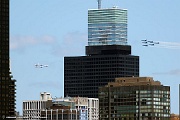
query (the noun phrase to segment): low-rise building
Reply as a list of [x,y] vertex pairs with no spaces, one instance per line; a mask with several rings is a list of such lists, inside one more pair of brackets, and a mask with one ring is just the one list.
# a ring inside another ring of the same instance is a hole
[[[44,110],[50,107],[51,105],[52,107],[52,98],[50,94],[46,92],[42,93],[40,93],[41,98],[40,99],[42,100],[31,100],[23,101],[23,116],[24,120],[39,120],[41,116],[41,110]],[[42,97],[42,96],[46,96],[47,97]]]
[[23,101],[23,118],[26,120],[40,120],[38,119],[45,120],[49,120],[53,119],[58,120],[65,120],[69,119],[82,120],[98,120],[99,118],[99,99],[97,98],[78,97],[68,97],[62,98],[64,97],[56,98],[52,98],[50,94],[45,92],[44,93],[40,93],[40,100],[37,100]]
[[170,117],[170,120],[179,120],[179,118],[180,116],[177,114],[172,113]]
[[158,81],[154,81],[152,77],[125,77],[123,78],[117,78],[116,77],[115,82],[111,82],[107,85],[103,87],[99,88],[99,98],[100,120],[110,119],[131,120],[169,120],[170,118],[170,87],[168,86],[164,86]]
[[60,97],[62,98],[57,98],[53,99],[53,104],[60,104],[67,105],[71,106],[71,109],[77,109],[75,110],[79,111],[79,119],[82,120],[98,120],[99,118],[99,100],[98,98],[94,98],[80,97],[66,97],[64,98]]
[[65,106],[56,104],[50,107],[50,108],[45,110],[41,110],[41,120],[80,120],[80,111],[79,111],[76,109],[71,109],[71,107],[69,106]]

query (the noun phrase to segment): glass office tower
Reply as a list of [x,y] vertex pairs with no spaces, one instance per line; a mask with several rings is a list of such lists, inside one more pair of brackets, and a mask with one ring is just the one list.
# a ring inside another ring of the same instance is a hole
[[88,44],[89,46],[102,45],[126,45],[127,43],[127,10],[125,9],[120,9],[116,7],[114,7],[110,9],[96,9],[88,10]]
[[14,116],[15,114],[15,80],[12,80],[11,77],[12,77],[10,72],[9,57],[9,0],[0,0],[0,119],[4,119],[8,117],[9,116]]

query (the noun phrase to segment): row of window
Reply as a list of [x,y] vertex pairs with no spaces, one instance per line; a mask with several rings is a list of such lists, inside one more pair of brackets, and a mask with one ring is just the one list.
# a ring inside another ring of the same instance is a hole
[[116,56],[118,57],[113,56],[115,57],[111,57],[105,56],[106,57],[101,56],[103,57],[99,57],[91,58],[93,57],[89,58],[86,57],[82,58],[84,57],[80,58],[76,57],[77,58],[72,58],[70,59],[65,57],[65,62],[69,62],[70,64],[70,62],[75,63],[74,61],[88,62],[89,60],[89,62],[94,61],[109,61],[109,60],[113,61],[117,61],[118,59],[118,61],[122,60],[126,60],[131,61],[138,60],[137,57],[132,57],[128,56],[130,57],[124,56],[120,57]]

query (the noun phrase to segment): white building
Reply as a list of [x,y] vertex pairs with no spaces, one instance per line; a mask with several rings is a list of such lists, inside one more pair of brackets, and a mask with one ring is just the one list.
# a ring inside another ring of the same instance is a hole
[[48,104],[52,103],[52,98],[50,93],[43,92],[45,93],[40,93],[41,100],[33,100],[23,101],[23,118],[26,120],[39,120],[41,115],[41,110],[45,110],[46,109]]
[[88,98],[88,120],[99,120],[99,99],[97,98]]
[[[78,119],[81,120],[98,120],[99,118],[99,99],[97,98],[78,97],[76,97],[54,98],[53,100],[50,93],[42,92],[44,93],[40,93],[40,100],[35,100],[23,101],[23,117],[27,119],[24,120],[37,120],[42,119],[41,111],[46,111],[45,114],[46,120],[48,116],[48,118],[52,118],[54,117],[50,115],[61,115],[57,110],[50,109],[51,106],[56,105],[68,106],[70,107],[70,111],[76,111],[75,113],[71,113],[71,119],[72,118],[77,118],[77,113],[78,111],[79,116]],[[63,111],[62,115],[66,111],[67,110],[59,109],[59,111]],[[49,111],[53,112],[50,114],[47,112]],[[62,116],[60,117],[55,117],[58,118],[62,118]],[[54,110],[56,111],[55,114],[54,114]],[[72,116],[72,115],[76,115],[74,116]]]
[[[94,98],[80,97],[73,97],[72,99],[74,100],[76,104],[75,105],[78,110],[87,110],[88,114],[87,112],[87,116],[88,120],[98,120],[99,118],[99,100],[98,98]],[[83,117],[86,113],[84,113],[82,112],[81,116]]]

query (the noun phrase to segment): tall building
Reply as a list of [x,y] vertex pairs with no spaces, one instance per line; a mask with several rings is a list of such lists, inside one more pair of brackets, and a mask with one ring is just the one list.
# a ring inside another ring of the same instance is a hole
[[127,10],[114,7],[109,9],[96,9],[88,10],[88,46],[86,46],[86,56],[64,57],[64,96],[68,95],[69,96],[74,97],[78,96],[83,97],[98,98],[98,87],[106,85],[109,82],[114,81],[115,78],[120,77],[126,77],[139,76],[139,56],[135,56],[131,55],[131,46],[127,44]]
[[12,77],[10,72],[9,57],[9,0],[0,0],[0,119],[3,118],[5,119],[6,117],[15,116],[15,80],[12,80]]
[[153,78],[149,77],[127,77],[125,78],[116,78],[115,82],[108,83],[108,85],[99,88],[99,106],[100,111],[99,115],[100,119],[98,120],[103,120],[107,119],[109,120],[113,119],[124,120],[169,120],[170,118],[170,87],[168,86],[164,86],[158,81],[154,81]]

